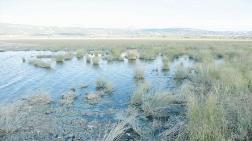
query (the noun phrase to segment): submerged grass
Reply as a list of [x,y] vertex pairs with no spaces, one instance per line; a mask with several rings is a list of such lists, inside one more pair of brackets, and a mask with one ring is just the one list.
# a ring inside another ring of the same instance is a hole
[[51,64],[47,62],[43,61],[39,59],[32,59],[34,60],[30,60],[29,63],[37,67],[45,68],[50,69],[51,68]]
[[134,76],[135,80],[143,80],[144,78],[144,68],[142,67],[138,67],[135,69]]
[[167,57],[163,56],[162,58],[162,62],[163,66],[162,65],[162,70],[166,71],[169,70],[170,64],[169,59]]

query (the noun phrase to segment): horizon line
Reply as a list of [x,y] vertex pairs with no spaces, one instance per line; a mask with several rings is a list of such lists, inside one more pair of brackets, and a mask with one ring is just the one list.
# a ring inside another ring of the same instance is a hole
[[112,28],[110,27],[90,27],[92,26],[88,27],[82,26],[81,25],[79,26],[75,25],[77,26],[72,25],[74,26],[54,25],[45,25],[31,24],[15,23],[4,22],[0,22],[0,24],[10,24],[15,25],[32,26],[36,26],[51,27],[68,28],[75,28],[92,29],[121,29],[132,30],[136,30],[153,29],[186,29],[190,30],[188,29],[201,30],[205,31],[222,32],[252,32],[252,29],[248,30],[237,30],[231,29],[233,30],[229,29],[228,30],[224,29],[218,30],[196,27],[177,27],[173,26],[167,27],[136,27],[132,26],[131,28],[131,26],[127,27],[119,27],[121,28],[117,27]]

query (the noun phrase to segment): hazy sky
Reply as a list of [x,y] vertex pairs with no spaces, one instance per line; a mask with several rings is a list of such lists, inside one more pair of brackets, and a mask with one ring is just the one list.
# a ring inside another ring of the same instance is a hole
[[9,23],[53,26],[70,26],[93,27],[116,28],[161,28],[178,27],[199,28],[213,30],[252,30],[252,0],[0,0],[0,22]]

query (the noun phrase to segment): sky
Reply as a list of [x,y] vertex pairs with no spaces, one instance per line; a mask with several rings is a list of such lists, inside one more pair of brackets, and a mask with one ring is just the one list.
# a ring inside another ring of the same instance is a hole
[[210,30],[248,30],[252,31],[252,0],[0,0],[0,23],[28,24],[29,25],[58,26],[75,26],[89,28],[196,28]]

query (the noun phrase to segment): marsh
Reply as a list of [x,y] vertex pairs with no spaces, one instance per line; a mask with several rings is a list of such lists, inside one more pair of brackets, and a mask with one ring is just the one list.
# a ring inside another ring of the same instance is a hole
[[[251,41],[228,41],[222,40],[218,41],[164,40],[139,40],[116,39],[98,40],[40,40],[0,40],[0,46],[3,51],[0,54],[0,100],[1,105],[0,112],[0,140],[98,140],[111,141],[116,139],[121,140],[221,140],[227,139],[236,140],[251,140],[251,122],[252,112],[251,105],[252,55]],[[123,59],[107,59],[119,57]],[[235,119],[234,115],[241,117]],[[66,42],[69,47],[65,47]]]

